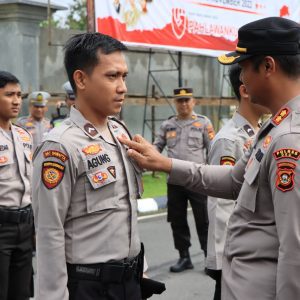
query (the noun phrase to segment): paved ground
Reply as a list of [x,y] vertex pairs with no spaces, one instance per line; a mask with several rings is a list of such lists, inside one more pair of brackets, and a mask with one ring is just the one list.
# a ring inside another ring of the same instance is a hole
[[150,299],[157,300],[196,300],[208,300],[213,299],[214,282],[209,277],[204,274],[204,257],[199,244],[195,229],[195,225],[191,213],[189,213],[189,221],[192,238],[191,254],[193,263],[195,268],[178,274],[170,273],[169,268],[178,258],[177,251],[174,250],[172,236],[170,227],[166,220],[166,216],[162,217],[158,217],[140,221],[140,232],[141,238],[145,245],[146,255],[149,266],[148,274],[155,279],[165,282],[167,289],[165,293],[160,296],[155,296]]
[[213,299],[213,282],[209,277],[204,274],[204,257],[199,244],[195,229],[194,221],[191,212],[189,214],[189,221],[192,238],[192,246],[190,250],[193,263],[195,268],[178,274],[170,273],[168,268],[178,260],[178,253],[174,250],[172,236],[170,227],[166,220],[166,216],[161,216],[153,218],[141,220],[139,222],[140,233],[141,239],[145,245],[146,255],[149,266],[148,274],[151,278],[162,281],[166,284],[167,290],[160,296],[153,296],[150,300],[209,300]]

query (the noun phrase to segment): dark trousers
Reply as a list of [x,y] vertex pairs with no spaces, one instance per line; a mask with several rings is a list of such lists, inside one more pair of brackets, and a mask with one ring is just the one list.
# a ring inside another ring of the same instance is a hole
[[25,300],[29,299],[31,295],[32,273],[32,242],[33,224],[23,223],[17,224],[9,223],[0,224],[0,300]]
[[173,235],[175,247],[177,250],[182,251],[187,250],[191,246],[190,239],[190,232],[187,220],[187,211],[188,199],[191,205],[195,221],[197,232],[202,250],[203,250],[206,257],[207,249],[208,221],[207,204],[207,197],[201,194],[188,190],[184,187],[168,184],[167,188],[168,192],[168,220],[171,224]]
[[121,283],[104,283],[100,281],[83,280],[73,279],[69,279],[68,283],[69,295],[69,300],[141,300],[140,283],[136,277],[132,276],[132,277]]
[[213,300],[221,300],[221,288],[222,274],[222,270],[217,270],[207,269],[206,272],[206,274],[212,278],[214,281],[215,279],[215,291]]

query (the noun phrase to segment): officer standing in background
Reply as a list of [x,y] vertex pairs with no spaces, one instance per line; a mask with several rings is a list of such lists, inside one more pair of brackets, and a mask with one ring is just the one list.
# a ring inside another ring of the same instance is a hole
[[[206,116],[198,115],[193,111],[195,104],[195,100],[193,97],[193,90],[190,88],[179,88],[174,90],[174,94],[175,104],[178,115],[170,118],[162,123],[160,130],[154,144],[158,151],[162,152],[165,146],[167,146],[168,157],[186,160],[201,163],[206,163],[207,159],[207,154],[211,141],[214,136],[214,130],[210,121]],[[169,268],[171,272],[181,272],[187,269],[192,269],[193,267],[190,257],[189,250],[190,244],[190,232],[187,219],[187,207],[189,199],[193,212],[197,231],[201,247],[206,258],[207,248],[208,216],[207,213],[207,197],[203,195],[175,185],[168,183],[167,187],[168,201],[168,220],[171,224],[175,247],[179,252],[180,257],[177,263]]]
[[37,241],[37,300],[89,300],[104,299],[141,300],[140,275],[143,271],[142,264],[141,246],[137,228],[137,198],[142,194],[141,171],[127,156],[126,148],[118,142],[117,137],[122,136],[129,139],[128,131],[123,125],[108,116],[120,113],[127,90],[125,82],[128,71],[123,51],[127,49],[122,43],[106,35],[98,33],[86,33],[73,36],[65,45],[65,67],[70,81],[76,95],[76,107],[71,107],[70,118],[65,120],[59,127],[53,129],[35,153],[33,183],[33,196]]
[[235,51],[219,57],[219,61],[223,64],[239,63],[242,69],[241,79],[251,97],[252,102],[267,107],[273,116],[263,125],[258,133],[251,152],[243,156],[235,166],[208,166],[164,157],[139,135],[134,138],[135,142],[119,139],[126,145],[136,150],[129,150],[128,155],[135,158],[142,167],[152,170],[160,170],[170,173],[169,181],[213,196],[231,199],[237,198],[237,203],[230,218],[227,233],[222,270],[222,300],[249,300],[256,299],[273,300],[300,299],[300,251],[300,161],[300,25],[286,18],[271,17],[255,21],[241,27],[238,32],[238,43]]
[[64,119],[69,118],[71,106],[75,104],[75,98],[76,98],[72,87],[69,81],[68,81],[63,84],[63,87],[65,91],[65,100],[64,102],[60,101],[57,103],[57,114],[51,118],[51,125],[52,127],[56,127],[60,126]]
[[27,300],[31,295],[32,263],[32,245],[33,223],[31,204],[31,191],[30,186],[32,166],[31,163],[32,143],[30,134],[24,129],[11,123],[11,119],[16,118],[20,110],[22,100],[19,80],[12,74],[4,71],[0,71],[0,175],[0,300]]
[[17,120],[17,124],[28,130],[31,134],[33,139],[33,152],[36,148],[42,141],[51,128],[50,121],[45,116],[45,114],[48,110],[47,104],[48,100],[51,96],[49,93],[42,91],[35,91],[28,96],[29,101],[30,105],[30,115],[28,116],[21,117]]
[[[268,113],[267,109],[251,102],[251,98],[245,87],[240,80],[241,68],[236,64],[231,67],[229,71],[229,76],[230,82],[239,104],[238,109],[233,116],[220,130],[216,135],[212,142],[208,157],[208,164],[213,165],[234,166],[235,164],[251,146],[257,132],[260,126],[259,122],[264,113]],[[235,204],[235,200],[224,199],[220,198],[215,198],[208,196],[208,211],[209,221],[207,258],[206,260],[207,274],[216,281],[214,300],[221,300],[221,288],[222,266],[223,254],[227,231],[227,226],[229,218],[233,211]]]

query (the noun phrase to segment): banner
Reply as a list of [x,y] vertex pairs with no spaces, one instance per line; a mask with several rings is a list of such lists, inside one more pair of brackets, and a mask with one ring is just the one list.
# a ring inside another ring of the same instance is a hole
[[237,40],[238,29],[245,24],[255,20],[271,16],[279,16],[288,18],[300,22],[300,0],[294,0],[95,0],[95,18],[97,31],[115,37],[129,46],[137,46],[151,48],[156,48],[195,53],[208,56],[217,56],[221,53],[234,50]]

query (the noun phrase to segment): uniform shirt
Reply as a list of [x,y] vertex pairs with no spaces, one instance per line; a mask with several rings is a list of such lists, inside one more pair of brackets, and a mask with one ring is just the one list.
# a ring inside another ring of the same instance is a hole
[[235,167],[213,166],[207,166],[174,160],[170,177],[172,183],[186,186],[214,196],[233,199],[239,195],[233,213],[230,218],[224,252],[223,269],[222,300],[237,299],[249,300],[254,299],[275,300],[300,299],[300,284],[299,280],[300,270],[300,166],[299,162],[300,152],[300,95],[287,103],[274,117],[264,124],[258,134],[248,163],[245,168],[246,156]]
[[[234,165],[241,158],[244,153],[251,145],[255,135],[255,130],[247,120],[237,112],[233,116],[220,130],[212,141],[208,157],[208,163],[211,165]],[[234,200],[215,198],[208,196],[208,203],[209,228],[208,233],[208,252],[206,262],[206,267],[210,269],[217,270],[222,269],[222,263],[224,246],[226,237],[228,220],[233,210],[235,204]]]
[[43,139],[49,131],[51,128],[50,120],[46,118],[44,118],[40,121],[38,121],[34,120],[31,116],[24,116],[26,117],[22,117],[17,120],[17,124],[21,126],[30,132],[32,136],[33,140],[33,150],[35,150],[38,145],[40,145]]
[[6,131],[0,128],[0,207],[13,208],[19,208],[27,206],[31,203],[31,185],[30,187],[32,169],[31,160],[32,142],[30,134],[21,127],[11,124],[11,131]]
[[137,230],[137,198],[141,190],[140,171],[128,158],[125,147],[116,140],[117,136],[121,135],[129,138],[123,126],[112,120],[107,123],[114,138],[114,143],[105,141],[95,127],[86,120],[78,110],[72,107],[70,117],[61,126],[53,129],[47,136],[45,141],[36,151],[34,161],[35,165],[33,179],[33,204],[37,233],[37,267],[38,287],[37,298],[41,300],[53,299],[68,300],[66,263],[77,264],[84,264],[101,263],[135,257],[140,253],[140,243]]
[[154,144],[158,151],[162,152],[165,146],[167,146],[167,151],[168,157],[191,161],[199,163],[206,162],[210,142],[214,136],[214,129],[209,119],[205,116],[193,114],[192,118],[189,120],[180,120],[175,116],[163,122],[160,129]]

